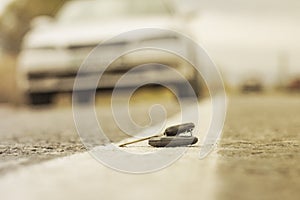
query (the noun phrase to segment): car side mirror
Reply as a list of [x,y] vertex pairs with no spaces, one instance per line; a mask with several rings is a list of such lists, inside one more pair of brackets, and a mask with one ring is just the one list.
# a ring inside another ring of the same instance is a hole
[[54,22],[54,18],[49,16],[43,15],[45,16],[40,16],[36,17],[32,20],[30,24],[32,28],[39,26],[46,25],[48,25]]

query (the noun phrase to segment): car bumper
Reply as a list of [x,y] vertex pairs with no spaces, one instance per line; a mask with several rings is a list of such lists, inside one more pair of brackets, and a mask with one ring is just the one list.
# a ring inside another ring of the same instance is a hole
[[[169,70],[158,71],[152,71],[140,73],[127,73],[125,80],[117,86],[125,88],[130,87],[142,86],[146,83],[161,84],[179,84],[185,82],[177,77],[171,76]],[[28,80],[29,92],[35,93],[52,92],[73,92],[74,84],[76,76],[72,77],[63,78],[59,77],[53,77],[38,79],[34,79]],[[85,75],[87,76],[77,76],[77,83],[76,88],[82,90],[89,90],[95,88],[99,89],[104,88],[114,88],[120,79],[124,74],[104,73],[99,82],[100,77],[96,74]],[[187,76],[186,78],[189,82],[192,78]]]

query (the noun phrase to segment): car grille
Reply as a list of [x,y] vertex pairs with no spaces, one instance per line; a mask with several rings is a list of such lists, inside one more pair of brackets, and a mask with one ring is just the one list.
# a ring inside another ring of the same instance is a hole
[[[93,72],[80,72],[80,74],[77,74],[77,72],[42,72],[36,73],[38,72],[30,73],[28,75],[28,79],[30,80],[34,80],[52,78],[75,78],[77,75],[82,76],[88,76],[98,73],[95,71]],[[129,69],[127,68],[116,68],[114,69],[110,69],[104,72],[106,73],[103,74],[123,74],[129,71]]]
[[[77,73],[77,72],[49,72],[50,73],[44,72],[40,73],[30,73],[28,74],[28,78],[31,80],[37,79],[54,78],[69,78],[76,77]],[[84,75],[86,74],[82,74],[80,75]]]

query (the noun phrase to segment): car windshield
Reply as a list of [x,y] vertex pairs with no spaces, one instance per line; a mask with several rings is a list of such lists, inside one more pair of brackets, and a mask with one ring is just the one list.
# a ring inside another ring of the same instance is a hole
[[171,11],[169,7],[161,0],[99,0],[78,0],[67,3],[57,15],[57,20],[62,23],[87,22],[92,21],[105,20],[115,18],[129,17],[132,16],[136,17],[144,15],[148,16],[150,15],[154,16],[161,15],[170,15]]

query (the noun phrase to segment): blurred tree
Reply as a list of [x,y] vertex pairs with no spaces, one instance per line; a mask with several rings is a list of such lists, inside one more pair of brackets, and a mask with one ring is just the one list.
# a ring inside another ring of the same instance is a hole
[[59,9],[67,0],[15,0],[7,7],[0,19],[0,36],[2,48],[7,52],[16,54],[19,52],[22,40],[24,36],[30,28],[30,21],[35,17],[41,15],[45,15],[54,16]]

